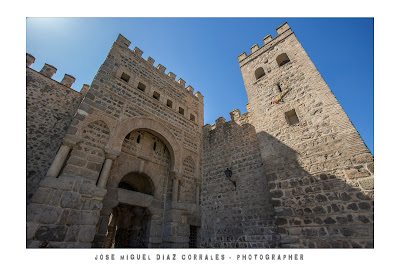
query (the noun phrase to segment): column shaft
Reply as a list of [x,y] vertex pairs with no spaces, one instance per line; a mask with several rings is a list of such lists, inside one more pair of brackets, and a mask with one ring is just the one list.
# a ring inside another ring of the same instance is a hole
[[196,187],[196,205],[199,206],[200,204],[200,187],[198,184]]
[[71,148],[70,147],[66,145],[62,145],[58,151],[47,173],[47,176],[50,177],[57,177],[68,155]]
[[178,200],[178,194],[179,184],[179,180],[177,179],[173,179],[173,184],[172,197],[172,201],[173,201],[177,202]]
[[98,187],[105,188],[108,179],[112,164],[112,159],[108,158],[107,158],[104,163],[98,182]]

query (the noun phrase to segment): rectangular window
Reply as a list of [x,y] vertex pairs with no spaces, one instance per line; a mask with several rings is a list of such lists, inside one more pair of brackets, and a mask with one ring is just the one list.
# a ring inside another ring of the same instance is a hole
[[180,107],[179,108],[179,113],[182,115],[184,115],[184,109]]
[[299,120],[296,113],[294,109],[291,110],[285,113],[285,117],[289,125],[294,125],[299,124]]
[[123,80],[126,82],[128,82],[130,78],[130,76],[125,73],[122,73],[121,78]]
[[167,107],[173,108],[172,107],[172,103],[173,105],[172,101],[168,99],[167,102]]
[[153,98],[157,100],[161,99],[160,98],[160,94],[156,92],[153,93]]
[[195,116],[192,114],[190,114],[190,120],[194,122],[195,122]]
[[147,86],[142,83],[140,81],[137,87],[138,89],[144,92],[146,87]]

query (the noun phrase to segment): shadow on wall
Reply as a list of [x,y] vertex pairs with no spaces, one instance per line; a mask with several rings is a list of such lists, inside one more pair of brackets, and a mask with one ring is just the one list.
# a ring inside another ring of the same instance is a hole
[[[264,167],[271,196],[271,201],[275,211],[275,222],[278,227],[278,232],[281,236],[280,247],[339,248],[348,248],[373,247],[373,178],[373,159],[371,154],[365,154],[351,158],[345,158],[341,152],[331,147],[324,150],[316,150],[302,156],[279,140],[265,132],[259,132],[258,137],[260,144],[260,149],[265,163]],[[368,181],[372,182],[372,187],[364,184],[363,177],[367,177]],[[315,169],[312,173],[308,169]]]
[[[260,248],[282,247],[287,248],[322,248],[373,247],[373,174],[373,168],[369,167],[373,161],[372,155],[364,154],[349,158],[339,151],[335,151],[333,145],[318,152],[310,149],[310,154],[301,155],[274,137],[265,132],[256,133],[254,127],[245,120],[243,115],[238,119],[233,119],[229,122],[217,123],[216,127],[205,126],[203,137],[203,180],[202,203],[202,247],[243,248],[251,247]],[[224,171],[229,166],[233,173],[232,179],[237,182],[236,192],[234,186],[225,176]],[[372,189],[364,190],[361,184],[364,176],[372,180]]]

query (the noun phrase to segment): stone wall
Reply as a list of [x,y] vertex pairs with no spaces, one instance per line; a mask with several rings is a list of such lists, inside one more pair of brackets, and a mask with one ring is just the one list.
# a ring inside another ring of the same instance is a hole
[[[238,57],[249,99],[248,109],[251,113],[261,152],[276,214],[276,223],[279,227],[282,247],[373,247],[373,157],[344,111],[312,62],[288,25],[284,24],[277,29],[279,35],[274,38],[264,38],[265,45],[261,47],[253,46],[251,55],[242,54]],[[265,75],[258,76],[261,67]],[[282,56],[289,58],[285,62],[281,61]]]
[[[47,64],[40,73],[32,69],[27,64],[26,73],[26,142],[26,157],[27,189],[26,193],[27,204],[29,203],[40,182],[44,177],[59,147],[68,127],[69,126],[82,98],[80,93],[70,88],[69,84],[65,85],[50,78],[52,75],[45,72],[47,68]],[[27,55],[32,61],[33,56]]]
[[[259,149],[257,136],[254,127],[251,123],[250,114],[240,115],[240,111],[236,110],[231,113],[232,121],[226,123],[224,118],[219,118],[214,126],[206,125],[203,132],[203,178],[201,200],[202,210],[201,247],[222,248],[261,248],[278,247],[279,237],[276,230],[273,207],[270,202],[270,194],[262,160]],[[236,186],[225,176],[224,171],[228,168],[233,171],[232,180],[236,181]]]
[[[129,50],[130,42],[120,34],[89,87],[87,87],[79,104],[71,113],[75,115],[70,117],[60,149],[52,155],[47,174],[54,184],[64,176],[87,183],[101,191],[105,190],[103,195],[94,195],[99,204],[85,210],[98,220],[85,229],[87,235],[82,244],[80,239],[75,238],[76,245],[83,247],[103,247],[107,238],[110,219],[114,208],[118,208],[121,213],[140,209],[120,206],[119,203],[145,208],[147,222],[144,228],[132,231],[141,235],[146,232],[146,239],[143,243],[148,247],[188,247],[190,225],[199,226],[200,212],[196,197],[201,178],[201,139],[203,119],[203,96],[198,92],[194,93],[191,86],[185,87],[185,82],[181,79],[175,81],[176,75],[172,73],[165,74],[165,68],[161,65],[155,67],[153,58],[145,60],[140,56],[144,53],[137,48]],[[48,240],[40,237],[42,221],[47,216],[47,212],[36,215],[40,210],[52,207],[52,200],[42,200],[42,195],[46,189],[46,183],[41,183],[37,195],[39,199],[28,206],[29,212],[33,213],[28,220],[28,246],[47,246],[46,241],[68,242],[67,247],[74,246],[65,239]],[[140,176],[141,180],[150,180],[154,187],[154,193],[149,204],[138,199],[150,199],[141,192],[124,191],[130,196],[120,198],[118,185],[124,177],[131,174]],[[60,228],[63,237],[70,228],[80,224],[76,221],[68,222],[73,212],[68,209],[82,208],[81,199],[88,196],[78,191],[71,196],[69,205],[60,205],[55,212],[64,214],[62,219],[67,221],[66,227]],[[58,226],[61,218],[55,216],[45,224],[48,228]],[[55,72],[53,67],[46,65],[45,74]],[[46,238],[54,237],[60,233],[56,230],[51,231]],[[123,245],[130,244],[124,239]],[[71,80],[70,76],[63,84]],[[139,134],[142,138],[138,144]],[[105,244],[110,245],[112,239]],[[122,221],[117,220],[114,225]]]
[[99,218],[99,212],[102,208],[102,200],[107,190],[99,188],[90,182],[78,177],[64,175],[57,178],[48,177],[42,180],[27,209],[27,248],[49,247],[66,248],[86,248],[91,247],[91,243],[94,237],[96,225]]

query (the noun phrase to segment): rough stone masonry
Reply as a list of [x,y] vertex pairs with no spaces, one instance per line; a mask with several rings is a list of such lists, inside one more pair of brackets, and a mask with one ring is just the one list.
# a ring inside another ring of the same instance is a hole
[[251,46],[251,54],[242,53],[238,58],[249,100],[247,113],[243,114],[238,110],[231,111],[231,122],[219,117],[214,125],[204,125],[203,96],[170,71],[167,75],[163,65],[154,66],[154,58],[143,59],[140,48],[129,49],[130,41],[120,34],[90,85],[84,85],[80,93],[70,89],[76,79],[67,73],[61,83],[51,79],[57,69],[47,63],[39,73],[29,67],[36,59],[27,53],[27,247],[89,248],[94,247],[150,248],[165,247],[182,248],[193,247],[216,248],[373,248],[374,158],[287,23],[277,28],[278,35],[273,39],[270,34],[264,38],[264,46]]

